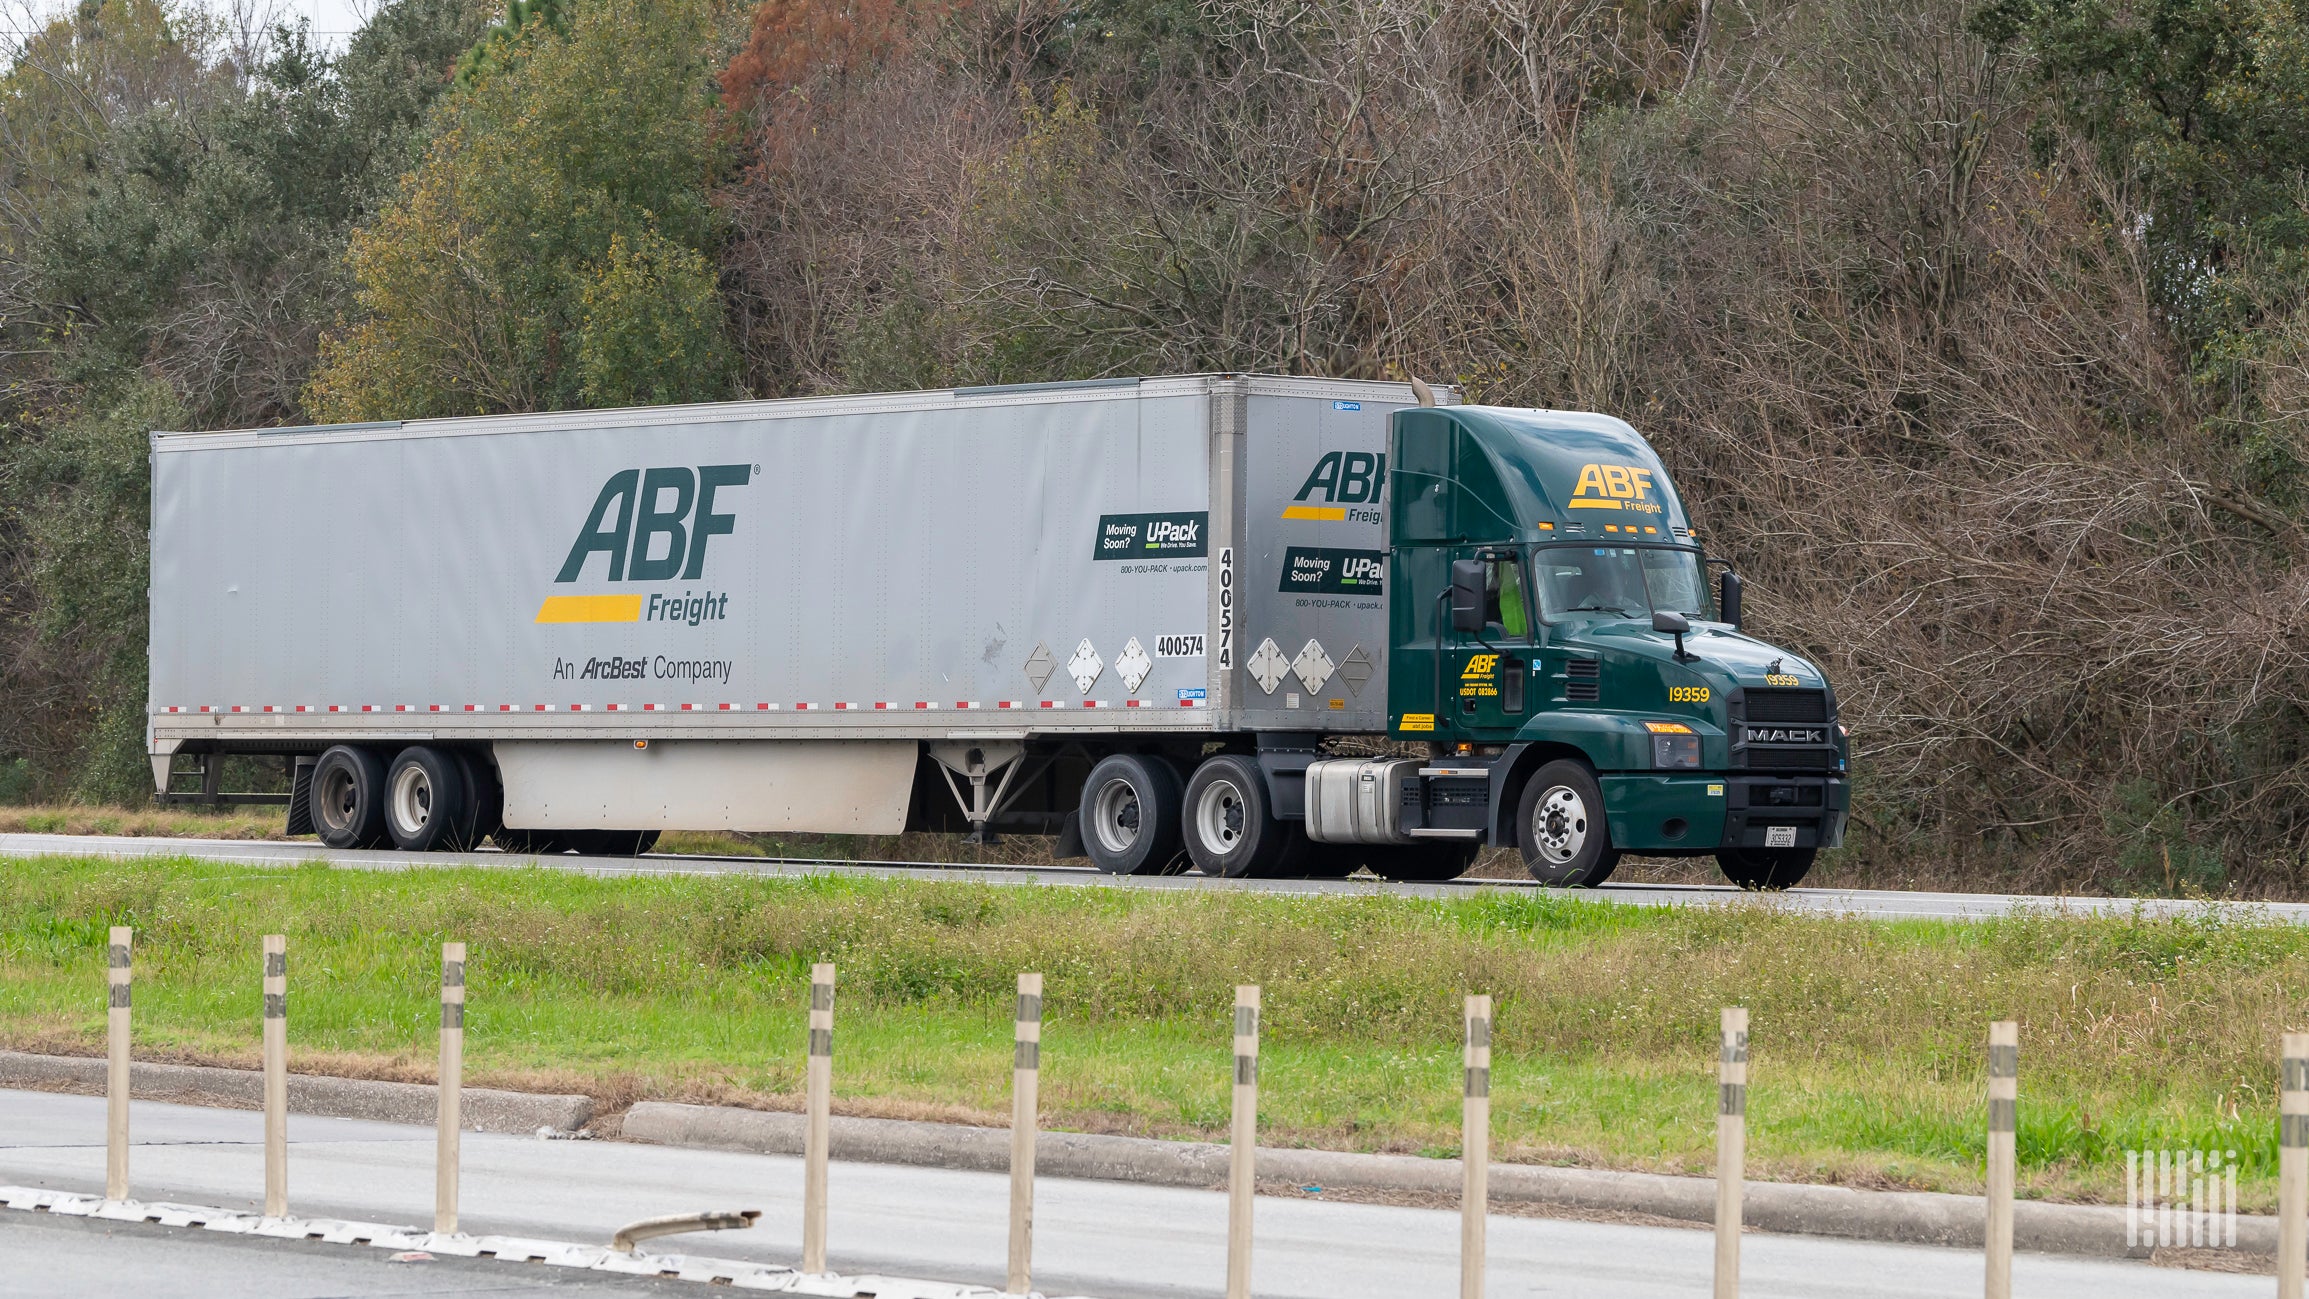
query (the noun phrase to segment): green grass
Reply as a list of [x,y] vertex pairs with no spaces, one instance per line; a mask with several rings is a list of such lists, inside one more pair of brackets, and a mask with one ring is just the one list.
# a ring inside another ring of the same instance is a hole
[[2022,1179],[2026,1193],[2084,1200],[2120,1197],[2125,1149],[2190,1146],[2240,1151],[2246,1204],[2273,1203],[2275,1046],[2280,1028],[2303,1021],[2309,931],[2255,919],[2084,919],[2044,914],[1965,924],[1807,916],[1763,906],[1659,910],[1525,892],[1439,901],[922,883],[849,877],[596,879],[542,870],[261,870],[192,861],[0,860],[0,1041],[26,1049],[96,1051],[102,1046],[105,927],[136,925],[137,1039],[144,1054],[252,1066],[257,1058],[260,935],[289,934],[293,1056],[299,1069],[425,1079],[432,1063],[440,941],[469,942],[468,1074],[476,1083],[586,1090],[614,1104],[647,1096],[793,1107],[799,1092],[809,963],[838,962],[837,1086],[845,1112],[1004,1122],[1014,974],[1039,969],[1048,979],[1043,1102],[1052,1127],[1223,1139],[1228,1117],[1231,989],[1240,981],[1264,986],[1262,1133],[1268,1143],[1435,1153],[1456,1150],[1459,1001],[1473,990],[1499,998],[1493,1100],[1497,1158],[1697,1172],[1711,1165],[1717,1008],[1745,1003],[1754,1017],[1749,1147],[1758,1176],[1974,1191],[1980,1183],[1986,1022],[2008,1014],[2023,1022]]

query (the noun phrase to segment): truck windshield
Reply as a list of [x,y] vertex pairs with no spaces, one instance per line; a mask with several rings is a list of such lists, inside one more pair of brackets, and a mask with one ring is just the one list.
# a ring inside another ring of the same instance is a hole
[[1543,613],[1550,621],[1571,617],[1616,617],[1648,621],[1653,612],[1677,612],[1698,621],[1713,620],[1714,614],[1699,554],[1691,551],[1658,547],[1553,546],[1534,551],[1533,565]]

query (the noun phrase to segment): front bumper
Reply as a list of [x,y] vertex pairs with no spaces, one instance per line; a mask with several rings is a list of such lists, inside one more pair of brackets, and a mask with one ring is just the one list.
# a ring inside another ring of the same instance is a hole
[[1600,775],[1613,846],[1628,853],[1709,851],[1724,846],[1769,847],[1774,827],[1793,832],[1793,848],[1835,847],[1841,844],[1849,812],[1850,782],[1840,775],[1767,775],[1744,772],[1682,775],[1620,773]]

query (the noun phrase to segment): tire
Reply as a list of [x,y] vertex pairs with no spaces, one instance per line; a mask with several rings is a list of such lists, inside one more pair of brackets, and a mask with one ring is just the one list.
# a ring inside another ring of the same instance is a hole
[[1593,887],[1606,881],[1618,864],[1619,853],[1611,845],[1599,781],[1584,763],[1562,759],[1542,766],[1526,783],[1518,801],[1517,840],[1526,868],[1537,881],[1555,887]]
[[1442,882],[1458,878],[1472,865],[1478,851],[1475,845],[1447,841],[1398,845],[1378,845],[1369,849],[1366,861],[1374,873],[1387,880],[1398,882]]
[[1181,824],[1188,854],[1203,874],[1227,878],[1276,877],[1306,851],[1319,846],[1306,843],[1301,827],[1287,825],[1274,818],[1264,776],[1254,758],[1223,753],[1203,762],[1187,785]]
[[1808,873],[1816,860],[1817,849],[1767,849],[1735,847],[1718,849],[1716,856],[1720,868],[1729,881],[1743,889],[1754,891],[1777,891],[1796,886]]
[[422,744],[404,749],[393,762],[385,781],[384,817],[394,845],[405,851],[429,851],[461,847],[460,834],[468,822],[467,774],[453,754]]
[[325,845],[339,849],[364,849],[388,844],[384,810],[386,770],[379,758],[369,750],[340,745],[326,750],[315,765],[308,793],[308,809],[316,834]]
[[503,791],[495,772],[494,765],[487,756],[460,751],[455,756],[465,780],[467,802],[465,816],[460,823],[459,851],[475,851],[501,828],[503,801]]
[[1151,755],[1115,754],[1100,761],[1085,780],[1080,807],[1080,831],[1086,853],[1098,870],[1113,874],[1170,874],[1179,856],[1181,789],[1177,772],[1167,761]]

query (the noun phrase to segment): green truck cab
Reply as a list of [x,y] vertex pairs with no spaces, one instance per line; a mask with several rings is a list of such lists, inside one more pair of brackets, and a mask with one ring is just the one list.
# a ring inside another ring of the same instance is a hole
[[[1666,468],[1634,428],[1608,415],[1445,405],[1402,410],[1394,416],[1389,483],[1390,737],[1429,746],[1424,764],[1398,760],[1380,774],[1398,797],[1388,829],[1396,842],[1513,844],[1543,883],[1590,887],[1609,877],[1621,854],[1715,856],[1730,881],[1749,888],[1784,888],[1803,878],[1819,849],[1840,844],[1849,809],[1849,744],[1829,681],[1816,664],[1741,632],[1738,576],[1725,568],[1717,582]],[[1310,835],[1340,832],[1309,788]]]

